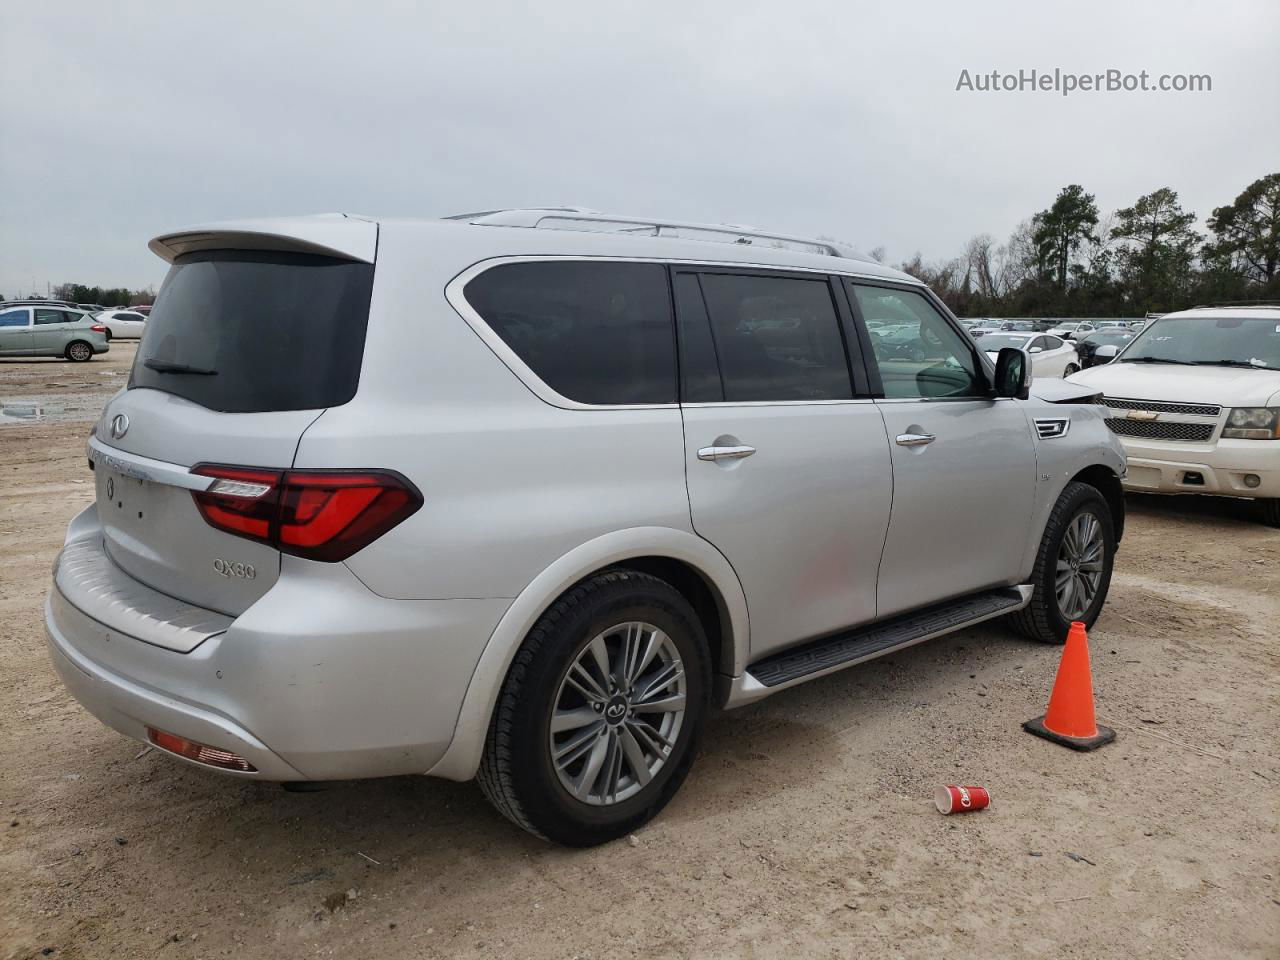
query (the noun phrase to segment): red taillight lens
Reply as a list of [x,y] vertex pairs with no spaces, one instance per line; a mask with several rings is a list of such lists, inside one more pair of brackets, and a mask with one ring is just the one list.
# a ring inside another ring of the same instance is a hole
[[256,768],[244,758],[225,750],[188,740],[179,736],[148,727],[147,731],[149,742],[162,749],[187,759],[211,766],[243,772],[256,772]]
[[216,465],[199,465],[191,472],[216,479],[209,489],[191,494],[205,520],[214,527],[233,534],[277,546],[281,551],[315,560],[334,562],[344,560],[387,532],[417,510],[424,502],[416,489],[400,475],[385,471],[275,471]]
[[103,333],[107,332],[107,326],[100,324],[92,324],[89,329],[94,332]]

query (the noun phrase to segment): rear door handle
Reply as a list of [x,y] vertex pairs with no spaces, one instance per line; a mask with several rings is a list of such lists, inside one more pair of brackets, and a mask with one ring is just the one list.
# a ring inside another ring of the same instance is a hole
[[897,436],[895,441],[898,445],[907,446],[923,446],[931,443],[936,439],[936,435],[926,434],[913,434],[910,433]]
[[699,449],[697,455],[700,460],[707,461],[716,461],[741,459],[751,456],[756,452],[756,448],[746,445],[736,445],[732,446],[710,446]]

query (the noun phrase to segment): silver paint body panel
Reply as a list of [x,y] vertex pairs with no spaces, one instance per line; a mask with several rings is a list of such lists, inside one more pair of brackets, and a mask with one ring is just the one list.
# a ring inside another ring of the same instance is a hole
[[[1040,401],[893,402],[851,401],[593,407],[566,399],[541,382],[468,307],[465,280],[498,262],[566,257],[745,266],[836,274],[919,286],[917,281],[875,263],[747,245],[466,223],[323,217],[213,225],[169,234],[152,243],[163,257],[226,245],[329,252],[377,263],[363,362],[356,396],[342,407],[281,413],[222,414],[153,390],[123,390],[108,403],[91,449],[99,503],[74,521],[45,613],[52,658],[71,690],[103,722],[137,738],[150,725],[246,755],[266,779],[328,779],[420,772],[461,780],[474,776],[498,690],[524,637],[560,592],[600,569],[642,557],[681,562],[709,586],[723,623],[717,671],[729,707],[762,696],[749,681],[750,661],[816,636],[981,588],[1025,583],[1049,510],[1071,476],[1100,463],[1121,474],[1124,457],[1097,407]],[[374,468],[398,470],[423,493],[421,510],[343,563],[312,563],[215,530],[202,521],[190,495],[207,482],[189,472],[200,461],[283,468]],[[1041,442],[1031,419],[1070,412],[1069,435]],[[217,559],[255,565],[252,581],[217,576]],[[712,446],[755,448],[750,455],[701,460],[699,451]],[[892,439],[907,432],[935,435],[927,445],[899,446]],[[105,427],[122,412],[130,430],[113,440]]]

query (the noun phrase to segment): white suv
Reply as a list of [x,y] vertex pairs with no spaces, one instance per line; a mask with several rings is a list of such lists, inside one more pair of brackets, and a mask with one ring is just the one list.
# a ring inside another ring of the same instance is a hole
[[[110,401],[87,445],[98,501],[72,521],[45,613],[53,662],[76,697],[108,725],[196,764],[242,777],[295,782],[418,773],[480,782],[488,797],[518,825],[564,844],[594,844],[631,830],[661,809],[687,774],[708,708],[736,707],[875,656],[1001,615],[1038,641],[1061,642],[1072,620],[1093,623],[1104,603],[1123,520],[1123,454],[1090,390],[1048,380],[1030,398],[1028,355],[1005,349],[993,366],[922,283],[821,241],[569,210],[516,210],[424,222],[334,216],[213,224],[161,236],[150,247],[172,264],[139,347],[128,386]],[[869,325],[897,327],[895,338],[872,338]]]
[[[1208,306],[1166,315],[1147,324],[1140,334],[1116,354],[1114,361],[1078,373],[1070,380],[1101,390],[1112,413],[1109,425],[1122,438],[1128,457],[1127,490],[1168,494],[1207,494],[1258,499],[1266,522],[1280,527],[1280,305],[1264,306]],[[1117,349],[1101,347],[1097,355]]]

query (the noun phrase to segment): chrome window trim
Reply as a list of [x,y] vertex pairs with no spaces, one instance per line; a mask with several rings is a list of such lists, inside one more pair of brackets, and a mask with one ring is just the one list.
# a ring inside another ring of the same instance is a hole
[[[535,396],[552,406],[569,410],[594,411],[621,410],[662,410],[679,409],[682,404],[589,404],[566,398],[543,381],[502,339],[483,319],[465,298],[464,289],[469,282],[488,270],[504,264],[538,262],[615,262],[650,263],[672,267],[711,267],[772,272],[811,273],[823,277],[838,276],[856,279],[886,279],[848,271],[739,261],[697,260],[674,258],[559,254],[555,255],[515,255],[494,257],[479,261],[459,273],[446,284],[444,293],[448,302],[482,341]],[[755,405],[800,406],[835,403],[870,402],[859,398],[837,400],[763,401],[733,403],[683,404],[687,407],[717,406],[732,407]],[[925,289],[925,285],[918,282],[912,285]]]
[[937,403],[980,402],[988,403],[1012,401],[1017,398],[1008,397],[984,396],[948,397],[889,398],[878,398],[874,402],[882,404],[904,404]]
[[781,406],[785,407],[804,406],[831,406],[861,404],[872,404],[876,402],[873,398],[852,398],[844,399],[802,400],[798,401],[787,400],[771,401],[737,401],[696,402],[682,404],[682,408],[691,409],[770,407]]

